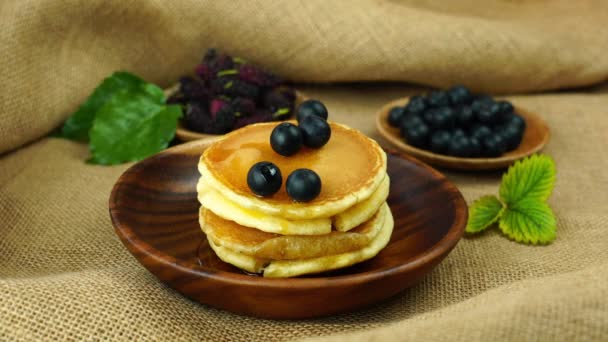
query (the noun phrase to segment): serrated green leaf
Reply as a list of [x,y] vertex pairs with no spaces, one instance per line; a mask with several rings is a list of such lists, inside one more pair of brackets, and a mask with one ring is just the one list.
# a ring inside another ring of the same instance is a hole
[[550,195],[555,184],[556,172],[554,161],[548,155],[533,155],[529,157],[519,161],[510,167],[507,173],[503,176],[499,192],[500,198],[509,207],[524,199],[533,199],[539,201],[546,201]]
[[117,164],[129,161],[141,160],[166,148],[174,136],[178,120],[181,115],[181,108],[177,105],[167,106],[159,103],[148,95],[136,90],[123,89],[117,93],[105,104],[101,107],[97,113],[90,131],[90,146],[91,156],[90,163],[108,165]]
[[77,140],[86,141],[89,137],[89,132],[93,124],[97,111],[117,93],[124,90],[134,91],[138,91],[150,97],[151,100],[160,104],[164,102],[164,95],[162,89],[152,84],[147,83],[140,78],[127,72],[116,72],[101,83],[80,107],[67,120],[61,130],[60,136],[65,138]]
[[474,202],[469,208],[469,217],[466,228],[466,233],[477,233],[483,231],[498,219],[504,210],[504,206],[495,196],[489,195],[488,196],[484,196]]
[[514,205],[504,210],[499,220],[499,226],[502,232],[513,240],[524,243],[539,244],[543,244],[548,243],[554,240],[556,236],[556,221],[553,213],[550,207],[545,203],[534,199],[526,198],[518,202]]

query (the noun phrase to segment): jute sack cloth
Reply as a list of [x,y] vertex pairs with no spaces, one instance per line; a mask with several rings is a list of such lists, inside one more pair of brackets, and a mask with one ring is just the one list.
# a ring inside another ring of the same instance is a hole
[[514,1],[415,1],[388,1],[374,0],[334,1],[316,0],[296,2],[292,1],[106,0],[1,0],[0,5],[0,138],[0,153],[10,150],[47,133],[63,121],[104,77],[119,69],[135,72],[148,80],[166,86],[176,81],[179,76],[191,71],[206,47],[214,46],[268,67],[289,79],[315,82],[396,80],[442,87],[460,83],[488,92],[522,92],[588,85],[608,78],[608,60],[605,56],[608,43],[608,5],[604,0]]
[[[130,255],[113,232],[107,209],[108,196],[113,183],[128,166],[107,167],[84,164],[88,151],[85,145],[53,138],[44,138],[0,159],[0,334],[0,340],[183,340],[234,341],[247,340],[276,341],[341,334],[356,334],[332,340],[419,341],[561,341],[606,340],[608,335],[608,178],[605,151],[608,141],[608,85],[600,90],[528,96],[510,96],[514,103],[539,113],[552,128],[552,139],[544,151],[556,160],[558,172],[556,188],[549,202],[557,216],[557,238],[551,245],[540,247],[522,245],[508,240],[495,229],[476,237],[463,239],[443,262],[417,286],[373,307],[328,318],[299,321],[271,321],[239,316],[190,301],[158,281]],[[326,102],[332,117],[376,137],[372,113],[386,101],[420,90],[383,85],[356,86],[304,87],[304,91]],[[497,193],[501,172],[474,173],[446,171],[448,178],[456,184],[468,202],[486,194]]]
[[[419,285],[385,302],[367,309],[328,318],[294,322],[262,320],[238,316],[192,302],[162,284],[135,261],[113,233],[107,210],[108,195],[114,182],[129,165],[106,167],[84,164],[88,154],[86,145],[42,136],[61,123],[104,77],[116,70],[129,70],[165,87],[192,68],[206,47],[214,46],[268,66],[290,78],[302,81],[403,80],[438,86],[459,82],[492,92],[518,92],[584,85],[606,79],[607,11],[604,1],[525,2],[469,1],[459,3],[358,1],[347,2],[193,1],[0,1],[0,154],[0,227],[0,340],[287,340],[347,333],[334,339],[389,340],[606,340],[608,336],[608,204],[605,147],[608,142],[608,85],[576,91],[508,97],[544,117],[552,128],[552,139],[545,151],[557,160],[558,182],[550,202],[558,218],[558,239],[546,247],[523,246],[503,238],[496,230],[461,241],[447,259]],[[378,84],[303,87],[304,91],[326,102],[334,119],[353,126],[376,138],[372,113],[385,102],[421,90]],[[496,192],[501,173],[446,172],[469,202],[482,195]]]

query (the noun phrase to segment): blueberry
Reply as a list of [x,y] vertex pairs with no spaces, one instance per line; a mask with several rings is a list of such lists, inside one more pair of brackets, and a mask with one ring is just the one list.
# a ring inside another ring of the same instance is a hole
[[457,125],[464,128],[468,128],[474,120],[474,115],[473,111],[470,106],[464,105],[465,106],[458,107],[455,111],[455,121],[456,125]]
[[411,97],[408,103],[405,107],[406,111],[413,114],[420,114],[424,112],[427,108],[427,103],[424,97],[417,95]]
[[469,139],[465,136],[454,136],[450,141],[448,145],[448,154],[453,156],[462,157],[467,157],[471,155],[471,144]]
[[471,137],[473,137],[481,141],[484,138],[492,134],[492,130],[487,126],[483,125],[476,125],[471,129],[470,133]]
[[286,183],[286,189],[289,196],[294,200],[300,202],[307,202],[317,197],[321,190],[321,179],[315,172],[309,169],[302,168],[294,171],[288,176]]
[[526,123],[524,119],[520,116],[516,114],[515,114],[509,119],[511,120],[507,123],[513,125],[514,125],[520,128],[522,132],[522,134],[526,127]]
[[474,137],[470,137],[469,139],[470,145],[470,157],[478,157],[480,156],[482,151],[482,147],[480,142],[479,139],[478,139]]
[[331,129],[327,121],[321,118],[314,115],[306,117],[300,121],[299,127],[302,132],[303,141],[304,145],[313,148],[319,148],[325,145],[329,140],[331,136]]
[[482,150],[482,154],[487,157],[497,157],[503,154],[506,150],[506,144],[504,140],[501,135],[493,134],[486,137],[481,140]]
[[447,91],[450,102],[452,105],[456,105],[465,104],[469,102],[472,96],[470,90],[466,87],[462,85],[456,85],[451,88]]
[[482,123],[492,125],[498,123],[500,120],[500,107],[497,103],[493,103],[488,105],[483,106],[477,113],[477,120]]
[[498,101],[497,104],[499,105],[501,113],[506,115],[507,114],[511,114],[514,112],[514,108],[512,104],[510,102],[506,101]]
[[408,126],[404,132],[403,137],[405,138],[407,143],[413,146],[421,148],[425,148],[427,147],[430,134],[430,130],[428,126],[424,123],[420,123],[409,127]]
[[449,104],[449,99],[448,95],[445,91],[437,90],[438,91],[433,91],[429,94],[427,98],[427,102],[430,107],[439,107],[448,106]]
[[432,116],[429,117],[430,120],[429,123],[433,129],[449,129],[453,126],[454,120],[454,115],[453,110],[449,107],[441,107],[434,110]]
[[499,132],[502,137],[505,141],[506,145],[506,150],[509,151],[513,150],[517,148],[521,142],[523,133],[518,126],[510,124],[509,125],[503,126],[499,128]]
[[443,130],[438,130],[432,134],[430,142],[430,147],[431,151],[436,153],[443,154],[447,153],[448,146],[451,138],[451,134],[447,131]]
[[298,127],[290,123],[285,122],[276,126],[273,130],[270,137],[270,143],[273,150],[277,153],[284,156],[290,156],[295,154],[301,149],[303,142],[302,132]]
[[250,189],[258,196],[269,196],[274,194],[280,189],[282,182],[282,178],[280,170],[274,163],[263,161],[255,164],[251,167],[247,175],[247,183]]
[[437,108],[428,108],[422,115],[422,117],[425,123],[429,125],[433,122],[434,116],[437,111]]
[[486,107],[494,103],[494,101],[490,96],[481,94],[481,95],[476,96],[471,105],[472,110],[476,113],[480,112],[482,108]]
[[463,136],[466,137],[466,134],[464,130],[459,128],[455,128],[451,133],[452,137],[459,137]]
[[402,135],[404,135],[404,133],[409,127],[421,124],[424,124],[424,122],[419,116],[412,114],[408,114],[402,119],[400,127]]
[[388,117],[388,124],[394,127],[399,127],[402,120],[406,112],[404,107],[398,107],[398,106],[390,109]]
[[298,123],[302,122],[305,117],[312,115],[319,117],[327,121],[328,116],[328,112],[326,108],[323,103],[318,100],[314,99],[310,99],[301,103],[298,107],[296,111],[296,116]]

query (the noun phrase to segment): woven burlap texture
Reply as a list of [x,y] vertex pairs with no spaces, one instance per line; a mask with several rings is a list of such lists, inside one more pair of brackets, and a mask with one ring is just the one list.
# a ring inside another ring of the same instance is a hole
[[133,71],[151,81],[167,86],[192,68],[201,57],[204,47],[214,46],[264,65],[290,79],[301,81],[343,81],[398,80],[443,87],[460,82],[477,90],[497,92],[530,91],[591,84],[608,78],[608,60],[604,57],[608,42],[608,6],[604,0],[553,1],[549,4],[543,1],[391,1],[369,0],[345,1],[209,1],[187,0],[166,1],[82,0],[1,0],[0,5],[0,74],[2,78],[0,85],[0,153],[15,148],[44,134],[60,124],[105,76],[118,69]]
[[[502,92],[539,90],[590,84],[607,78],[608,6],[603,1],[459,1],[390,2],[382,1],[117,1],[0,0],[0,152],[15,150],[0,156],[0,340],[287,340],[343,334],[329,340],[422,340],[429,341],[514,340],[563,341],[608,339],[608,182],[605,148],[608,144],[608,85],[576,91],[508,97],[545,118],[552,130],[552,138],[545,151],[556,159],[558,170],[557,188],[549,201],[557,215],[558,238],[551,246],[530,247],[507,240],[495,230],[461,241],[454,250],[423,282],[390,300],[367,309],[327,318],[292,322],[261,320],[232,314],[192,302],[156,280],[127,252],[113,232],[107,209],[109,193],[114,182],[129,165],[106,167],[84,164],[88,154],[86,145],[53,138],[40,138],[68,116],[103,77],[118,69],[132,71],[165,87],[192,68],[206,47],[216,46],[269,67],[290,78],[302,81],[403,80],[442,87],[456,81],[482,90]],[[376,138],[372,114],[385,102],[421,90],[378,83],[374,85],[308,86],[301,90],[326,102],[334,119],[353,126]],[[445,172],[470,202],[481,195],[497,192],[501,173]]]

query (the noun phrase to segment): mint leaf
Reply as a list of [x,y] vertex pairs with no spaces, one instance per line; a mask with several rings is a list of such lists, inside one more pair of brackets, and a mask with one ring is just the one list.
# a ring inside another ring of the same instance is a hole
[[93,124],[97,111],[117,93],[125,89],[134,91],[138,91],[150,97],[150,99],[157,103],[164,103],[164,95],[162,89],[152,84],[147,83],[135,75],[125,72],[116,72],[102,82],[79,108],[79,109],[68,118],[61,130],[60,136],[70,139],[85,141],[89,138],[89,132]]
[[505,209],[503,205],[495,196],[489,195],[482,197],[473,203],[469,208],[469,219],[467,223],[466,230],[467,233],[476,233],[481,232],[497,220]]
[[181,108],[177,105],[167,106],[159,102],[157,96],[150,96],[149,91],[155,92],[154,87],[142,92],[148,85],[144,85],[141,89],[134,90],[127,88],[116,93],[97,111],[90,133],[90,150],[92,156],[89,163],[108,165],[143,159],[167,147],[174,136],[178,120],[181,115]]
[[525,198],[505,210],[499,220],[499,227],[503,233],[512,239],[518,242],[537,244],[539,243],[543,244],[548,243],[554,240],[556,236],[556,223],[554,215],[550,207],[545,203],[533,198]]
[[534,199],[538,201],[543,201],[547,200],[551,193],[554,186],[556,175],[556,171],[554,162],[549,156],[543,155],[532,155],[532,156],[516,162],[503,177],[499,192],[501,200],[509,206],[515,204],[524,199]]

